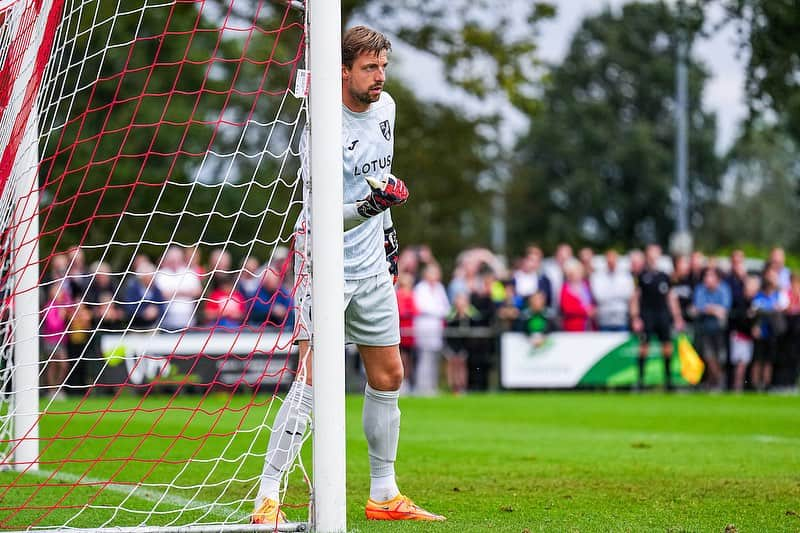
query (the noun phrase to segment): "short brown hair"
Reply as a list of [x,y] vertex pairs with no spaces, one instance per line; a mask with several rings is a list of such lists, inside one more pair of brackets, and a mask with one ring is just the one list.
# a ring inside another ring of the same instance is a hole
[[391,44],[388,38],[381,33],[365,26],[361,25],[350,28],[345,33],[342,40],[342,64],[351,69],[355,60],[361,53],[368,52],[378,54],[383,51],[391,52]]

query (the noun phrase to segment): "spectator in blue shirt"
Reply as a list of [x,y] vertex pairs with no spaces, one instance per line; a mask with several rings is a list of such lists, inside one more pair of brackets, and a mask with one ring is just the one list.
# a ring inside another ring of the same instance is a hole
[[293,302],[292,297],[282,286],[281,273],[268,266],[263,272],[261,285],[254,296],[246,300],[246,314],[248,323],[253,326],[279,328],[284,331],[292,331],[294,324]]
[[772,382],[773,366],[778,356],[779,342],[780,336],[784,334],[786,329],[786,321],[783,313],[788,306],[788,297],[786,292],[780,290],[779,270],[773,267],[768,267],[764,274],[761,291],[758,292],[753,300],[752,306],[756,314],[756,324],[753,330],[755,341],[754,361],[751,374],[753,383],[757,390],[765,390],[769,388]]
[[163,295],[154,281],[156,268],[149,262],[142,262],[136,266],[135,274],[125,286],[121,300],[121,304],[129,325],[133,329],[147,330],[159,325],[163,315],[166,301]]
[[696,323],[696,341],[708,370],[708,384],[710,388],[722,388],[722,376],[721,363],[724,359],[726,346],[725,336],[727,320],[731,307],[731,295],[729,287],[720,280],[720,276],[715,268],[707,268],[703,276],[703,282],[696,287],[693,297],[693,305],[697,314]]

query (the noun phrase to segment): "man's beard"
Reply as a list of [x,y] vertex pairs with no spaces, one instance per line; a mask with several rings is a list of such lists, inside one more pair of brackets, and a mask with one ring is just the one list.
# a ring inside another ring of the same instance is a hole
[[382,90],[382,86],[375,86],[370,88],[365,92],[357,92],[350,88],[350,93],[353,98],[359,102],[365,104],[370,104],[377,101],[380,97],[380,92],[376,96],[372,96],[369,91],[380,87]]

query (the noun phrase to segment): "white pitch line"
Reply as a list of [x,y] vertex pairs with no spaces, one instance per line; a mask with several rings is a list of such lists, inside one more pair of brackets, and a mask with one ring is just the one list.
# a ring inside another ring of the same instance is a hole
[[73,483],[83,482],[89,484],[104,484],[104,489],[121,494],[154,502],[166,503],[180,509],[190,508],[194,511],[200,511],[216,518],[231,519],[244,519],[248,516],[236,507],[226,504],[207,502],[196,499],[188,499],[161,491],[148,488],[138,485],[111,483],[105,484],[106,480],[92,478],[85,476],[80,476],[67,472],[60,471],[56,473],[48,470],[28,471],[35,475]]

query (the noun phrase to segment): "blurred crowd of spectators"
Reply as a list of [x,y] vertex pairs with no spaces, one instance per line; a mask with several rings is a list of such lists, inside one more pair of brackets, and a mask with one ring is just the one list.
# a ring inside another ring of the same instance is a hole
[[[622,254],[610,249],[599,255],[587,247],[574,254],[571,245],[560,244],[549,259],[535,244],[508,266],[488,249],[469,249],[460,254],[445,286],[440,265],[427,245],[407,247],[400,253],[397,292],[401,326],[401,352],[406,370],[405,391],[425,396],[439,392],[441,367],[449,389],[455,393],[489,389],[498,359],[499,334],[506,331],[523,332],[536,347],[553,331],[641,331],[638,312],[645,312],[640,285],[660,279],[676,305],[666,328],[689,333],[707,366],[704,386],[716,389],[793,387],[797,384],[800,349],[800,278],[786,267],[783,249],[775,248],[766,259],[746,260],[742,251],[734,251],[729,258],[718,259],[695,252],[688,256],[664,257],[656,245]],[[288,250],[277,248],[268,262],[250,256],[237,266],[225,249],[212,250],[203,263],[199,249],[172,246],[159,259],[136,255],[124,276],[102,262],[87,265],[79,247],[49,258],[42,286],[41,352],[48,361],[42,382],[54,389],[66,379],[80,385],[90,382],[89,369],[80,367],[88,351],[97,354],[97,331],[133,330],[174,332],[214,328],[230,331],[294,328],[293,295],[294,279]]]
[[638,312],[647,313],[649,292],[637,290],[644,284],[661,283],[657,289],[676,305],[665,318],[666,336],[679,331],[688,334],[707,366],[702,386],[715,390],[751,388],[761,390],[775,386],[796,388],[800,355],[800,278],[786,267],[784,250],[775,247],[767,258],[747,259],[739,249],[726,258],[707,257],[698,250],[687,256],[666,257],[656,245],[622,254],[608,249],[601,257],[588,247],[575,253],[569,244],[560,244],[551,258],[545,258],[540,246],[532,245],[508,267],[487,249],[469,249],[460,254],[449,282],[445,287],[436,261],[427,246],[407,248],[400,254],[398,296],[401,317],[402,347],[407,379],[405,389],[423,395],[436,393],[439,380],[440,357],[444,357],[448,388],[455,393],[486,389],[497,358],[498,335],[506,330],[526,333],[536,347],[553,331],[603,331],[645,333]]
[[104,261],[87,266],[82,249],[76,248],[49,258],[40,293],[42,314],[40,332],[42,357],[47,360],[42,380],[45,387],[53,391],[61,384],[80,386],[92,382],[87,362],[99,353],[99,336],[93,332],[148,331],[177,332],[215,328],[221,331],[261,330],[266,327],[292,331],[294,327],[293,282],[288,250],[277,248],[267,264],[255,257],[247,257],[242,265],[234,265],[230,253],[223,249],[213,249],[203,263],[199,249],[172,246],[157,261],[144,254],[135,256],[127,274],[115,273]]

